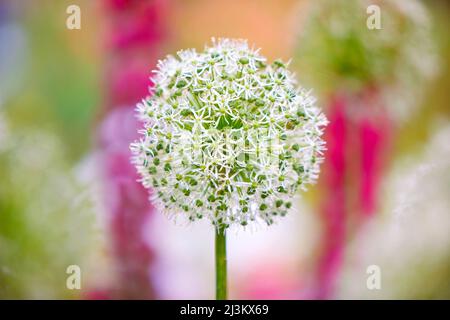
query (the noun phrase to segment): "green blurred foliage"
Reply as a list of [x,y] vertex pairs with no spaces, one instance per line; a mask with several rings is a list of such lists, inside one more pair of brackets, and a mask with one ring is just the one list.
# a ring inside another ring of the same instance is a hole
[[63,149],[58,138],[51,133],[47,133],[43,130],[8,131],[8,144],[0,152],[0,219],[0,298],[56,298],[76,296],[79,292],[66,290],[66,268],[73,263],[83,268],[92,248],[92,244],[97,236],[94,199],[89,186],[79,179],[79,171],[83,168],[73,168],[67,165],[67,159],[60,153]]
[[[65,151],[74,162],[78,159],[91,147],[92,121],[100,102],[100,78],[99,73],[101,66],[98,62],[94,44],[92,39],[97,34],[96,30],[68,30],[65,25],[66,14],[65,10],[70,1],[61,1],[56,4],[52,1],[44,1],[38,5],[32,5],[24,12],[23,23],[28,37],[29,57],[26,79],[21,92],[7,107],[9,121],[18,126],[44,128],[51,130],[63,140]],[[83,14],[91,11],[95,14],[93,5],[83,2]],[[89,19],[87,14],[82,16],[84,21]]]
[[99,66],[94,55],[85,53],[90,47],[89,33],[81,34],[67,30],[65,26],[65,2],[44,1],[24,6],[18,21],[26,33],[28,50],[24,80],[18,93],[9,99],[0,111],[0,118],[6,123],[0,153],[0,298],[78,298],[81,292],[66,289],[66,268],[72,264],[79,265],[86,272],[88,259],[96,249],[93,244],[98,242],[98,235],[95,205],[90,187],[80,176],[83,165],[80,161],[91,148],[93,117],[99,104]]

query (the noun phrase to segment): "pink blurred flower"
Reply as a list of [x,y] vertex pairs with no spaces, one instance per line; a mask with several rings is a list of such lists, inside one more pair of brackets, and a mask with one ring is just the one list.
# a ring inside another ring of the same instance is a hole
[[350,232],[357,232],[360,225],[377,211],[379,187],[383,172],[383,165],[388,154],[391,132],[391,124],[384,109],[380,104],[380,97],[377,90],[373,87],[369,87],[359,95],[336,95],[331,99],[328,117],[330,121],[326,136],[328,150],[325,156],[325,162],[322,173],[324,192],[322,211],[324,230],[322,250],[318,263],[316,292],[315,297],[321,299],[332,298],[336,281],[339,276],[345,252],[346,238],[350,236]]
[[[148,71],[155,63],[160,53],[161,43],[165,35],[166,0],[103,0],[109,22],[106,34],[107,61],[105,75],[105,106],[106,114],[101,122],[97,133],[98,145],[100,152],[100,169],[104,178],[104,197],[115,269],[118,279],[109,292],[109,297],[127,299],[151,299],[156,297],[150,270],[155,257],[154,251],[149,243],[145,234],[153,215],[154,209],[148,200],[148,192],[137,181],[138,177],[135,168],[130,163],[129,143],[137,138],[137,122],[134,111],[136,103],[148,94],[148,88],[151,84],[148,78]],[[92,296],[96,298],[95,289]]]
[[147,47],[153,45],[159,45],[166,35],[166,29],[163,21],[167,8],[167,0],[106,0],[106,7],[111,10],[113,16],[111,28],[108,39],[108,44],[115,50],[128,49],[136,47]]
[[136,121],[133,108],[121,107],[111,111],[100,126],[99,137],[99,145],[101,149],[101,161],[105,178],[104,196],[111,230],[111,239],[113,246],[113,253],[116,258],[119,280],[118,296],[122,298],[152,298],[154,294],[149,275],[149,267],[153,259],[153,252],[145,239],[145,228],[154,211],[147,198],[147,191],[138,183],[136,171],[129,161],[131,155],[128,146],[130,140],[136,137]]
[[339,270],[343,256],[343,252],[345,244],[346,210],[346,173],[347,169],[346,156],[346,138],[348,127],[348,120],[346,116],[346,106],[347,102],[345,96],[334,96],[331,102],[330,112],[328,116],[330,123],[325,134],[325,138],[327,142],[327,149],[322,174],[324,181],[324,195],[322,206],[322,211],[324,226],[323,252],[319,260],[317,284],[317,290],[313,298],[323,299],[329,297],[333,290],[335,279]]
[[359,209],[364,219],[373,215],[378,208],[378,191],[380,182],[383,172],[383,168],[390,149],[390,143],[392,131],[392,123],[385,109],[379,106],[381,98],[377,90],[371,88],[363,93],[361,100],[366,107],[375,106],[378,111],[373,114],[365,113],[357,123],[360,142],[359,143],[361,161],[360,184],[359,198],[360,200]]

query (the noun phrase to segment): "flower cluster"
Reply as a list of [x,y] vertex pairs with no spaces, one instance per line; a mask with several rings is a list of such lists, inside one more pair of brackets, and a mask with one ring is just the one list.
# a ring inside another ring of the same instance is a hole
[[298,188],[305,189],[306,185],[314,182],[317,177],[325,142],[320,138],[327,120],[315,105],[315,99],[304,89],[298,88],[293,75],[280,60],[268,65],[266,59],[256,50],[251,49],[245,40],[213,39],[213,45],[200,54],[194,50],[184,50],[159,62],[153,81],[152,95],[138,105],[139,118],[143,123],[141,140],[132,144],[133,159],[145,187],[154,189],[152,199],[162,211],[172,214],[183,215],[192,221],[205,217],[209,218],[216,226],[226,227],[232,224],[246,225],[251,221],[261,219],[271,225],[275,216],[284,216],[292,205],[292,198]]
[[[426,9],[420,1],[384,0],[373,1],[363,0],[317,0],[312,4],[298,40],[297,54],[298,68],[302,73],[303,80],[312,85],[324,94],[341,90],[358,93],[368,87],[375,87],[379,89],[390,114],[398,120],[403,120],[412,114],[411,107],[415,106],[423,94],[427,81],[436,74],[438,63],[433,37],[431,19]],[[373,29],[368,26],[369,13],[368,8],[372,5],[379,6],[381,29]]]

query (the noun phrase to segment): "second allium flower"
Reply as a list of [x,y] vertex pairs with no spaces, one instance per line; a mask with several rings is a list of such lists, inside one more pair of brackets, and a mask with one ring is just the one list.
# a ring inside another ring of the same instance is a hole
[[213,45],[199,53],[194,50],[184,50],[159,62],[153,81],[151,96],[138,105],[139,118],[143,123],[142,138],[131,146],[134,155],[133,160],[141,176],[144,186],[154,189],[152,199],[161,210],[177,216],[184,216],[193,221],[207,216],[217,227],[226,227],[232,224],[247,225],[250,221],[263,220],[270,225],[276,216],[284,216],[292,205],[292,198],[298,190],[316,181],[325,144],[321,137],[327,120],[315,104],[315,99],[305,89],[298,87],[294,76],[280,60],[268,65],[266,59],[248,46],[246,41],[240,40],[221,39],[217,41],[213,40]]

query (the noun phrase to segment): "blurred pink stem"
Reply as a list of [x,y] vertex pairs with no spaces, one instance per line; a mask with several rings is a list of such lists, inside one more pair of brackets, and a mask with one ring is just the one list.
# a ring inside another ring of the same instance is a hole
[[323,205],[322,211],[325,227],[325,237],[324,241],[323,254],[320,259],[318,270],[318,290],[315,298],[322,299],[328,298],[332,292],[336,277],[338,273],[341,263],[345,238],[346,201],[345,182],[346,171],[347,169],[345,155],[347,122],[346,115],[346,100],[342,97],[336,96],[332,99],[329,117],[330,122],[326,132],[327,141],[327,149],[326,161],[324,165],[322,174],[325,180],[325,199]]
[[384,158],[386,157],[389,145],[390,129],[390,123],[386,117],[373,119],[366,117],[359,124],[359,128],[361,155],[360,193],[360,211],[363,217],[367,218],[372,216],[378,208],[378,196]]
[[[324,200],[322,210],[324,225],[324,242],[322,254],[319,260],[318,273],[317,298],[326,299],[331,297],[341,268],[344,252],[346,238],[350,236],[347,231],[353,210],[356,210],[354,217],[359,223],[355,225],[358,230],[362,223],[376,212],[379,200],[378,196],[384,159],[387,155],[390,141],[391,123],[384,111],[376,89],[370,87],[359,97],[353,97],[351,101],[349,97],[344,95],[335,95],[331,100],[329,119],[330,123],[326,133],[328,151],[326,155],[322,173],[324,181]],[[347,178],[357,182],[356,187],[346,182]],[[354,206],[352,199],[357,200]],[[354,135],[358,142],[354,143]]]

